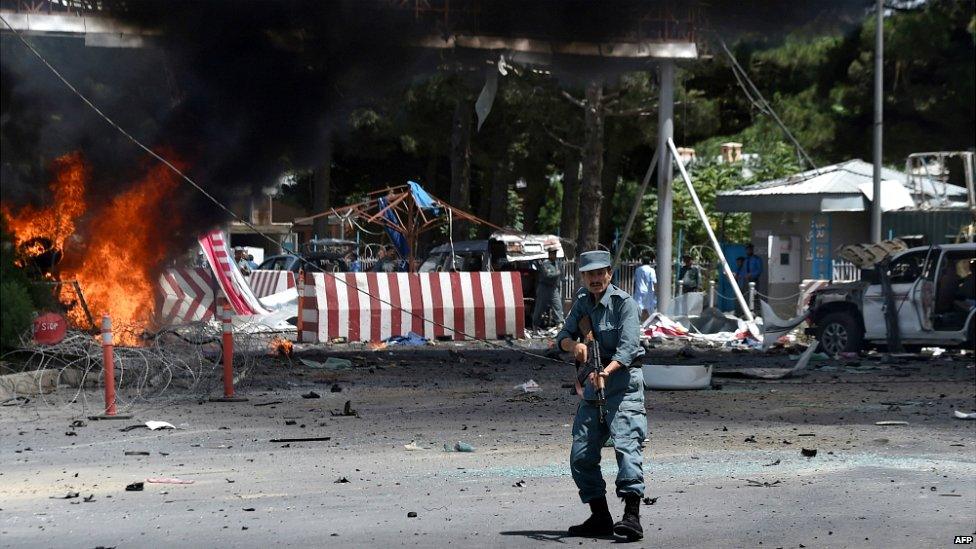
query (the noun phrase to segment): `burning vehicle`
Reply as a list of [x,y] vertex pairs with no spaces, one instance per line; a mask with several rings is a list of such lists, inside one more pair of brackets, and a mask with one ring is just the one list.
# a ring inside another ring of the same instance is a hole
[[[976,341],[976,296],[974,292],[974,277],[976,273],[976,243],[965,243],[913,248],[892,255],[887,265],[887,273],[897,314],[897,323],[901,341],[910,346],[951,346],[966,345],[971,349]],[[807,316],[810,326],[805,333],[817,336],[822,350],[829,354],[860,351],[867,345],[883,345],[889,340],[885,318],[885,296],[882,288],[880,266],[865,271],[860,281],[826,286],[812,294]]]

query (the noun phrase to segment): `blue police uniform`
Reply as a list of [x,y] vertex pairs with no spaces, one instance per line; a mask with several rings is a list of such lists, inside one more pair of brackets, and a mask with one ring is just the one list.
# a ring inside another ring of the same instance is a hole
[[645,353],[639,342],[639,316],[637,304],[629,294],[611,284],[598,302],[585,288],[580,290],[562,329],[555,338],[558,347],[564,338],[582,339],[578,323],[583,316],[589,316],[605,365],[614,360],[624,366],[607,377],[604,391],[606,399],[606,421],[601,424],[596,392],[590,383],[585,383],[583,399],[578,406],[573,426],[573,440],[570,458],[572,476],[578,487],[581,500],[586,503],[606,496],[606,486],[599,464],[604,443],[612,436],[618,467],[615,492],[619,497],[642,496],[644,492],[641,445],[646,435],[647,427],[642,370],[639,358]]
[[535,306],[533,312],[533,326],[537,328],[549,327],[543,325],[543,317],[546,312],[551,312],[551,325],[557,325],[563,322],[563,307],[559,287],[559,283],[561,276],[561,270],[555,262],[546,259],[539,264]]

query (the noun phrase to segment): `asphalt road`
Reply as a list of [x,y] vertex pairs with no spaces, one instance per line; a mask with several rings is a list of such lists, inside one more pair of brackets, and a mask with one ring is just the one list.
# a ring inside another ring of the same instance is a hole
[[[418,546],[507,547],[610,544],[614,541],[566,538],[565,528],[587,517],[568,471],[569,438],[575,399],[562,385],[571,379],[567,367],[501,351],[351,353],[356,368],[335,373],[273,363],[248,374],[245,403],[211,403],[173,391],[160,401],[143,406],[132,420],[92,422],[78,408],[35,401],[23,406],[0,408],[0,547],[270,547],[363,547]],[[645,453],[650,503],[641,507],[646,547],[949,547],[955,537],[976,532],[976,422],[952,418],[952,410],[976,410],[972,354],[967,357],[865,360],[855,363],[823,362],[805,377],[770,382],[716,377],[721,389],[646,393],[650,433]],[[672,349],[653,352],[651,361],[712,363],[725,374],[744,366],[789,366],[788,357],[698,351],[696,356],[679,360]],[[175,477],[193,484],[145,484],[143,491],[125,491],[126,485],[153,477]],[[165,420],[179,427],[175,430],[119,430],[145,420]],[[539,394],[519,395],[512,387],[531,378],[544,388]],[[611,487],[616,469],[611,448],[604,451],[604,472]],[[329,441],[270,443],[270,438],[329,436]],[[472,453],[444,452],[458,440],[475,446]],[[349,400],[358,417],[333,416]],[[908,421],[908,426],[877,426],[876,421]],[[801,457],[801,448],[817,449],[816,457]],[[611,509],[618,516],[623,504],[612,498]],[[82,427],[68,427],[76,418],[85,420]],[[411,441],[426,450],[405,450]],[[321,398],[302,398],[312,390]],[[57,499],[75,491],[78,498]]]

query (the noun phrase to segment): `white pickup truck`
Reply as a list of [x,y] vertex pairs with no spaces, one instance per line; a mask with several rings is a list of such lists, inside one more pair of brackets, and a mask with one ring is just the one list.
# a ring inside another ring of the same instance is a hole
[[[891,257],[888,270],[902,343],[908,347],[966,345],[972,350],[976,336],[976,299],[974,281],[976,274],[976,243],[964,243],[912,248]],[[859,351],[870,344],[884,345],[888,341],[885,317],[885,300],[877,270],[864,271],[865,277],[860,281],[826,286],[812,295],[807,315],[809,326],[807,333],[816,336],[822,350],[828,354]]]

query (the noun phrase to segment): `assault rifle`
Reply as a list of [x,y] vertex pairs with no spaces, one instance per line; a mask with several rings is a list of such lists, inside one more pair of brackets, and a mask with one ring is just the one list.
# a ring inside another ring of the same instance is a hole
[[578,323],[579,328],[587,348],[587,360],[585,364],[577,364],[578,372],[577,381],[583,386],[590,372],[596,373],[596,384],[598,413],[601,423],[605,423],[605,409],[606,403],[604,378],[598,375],[604,371],[599,343],[596,339],[591,320],[588,316],[583,316]]

